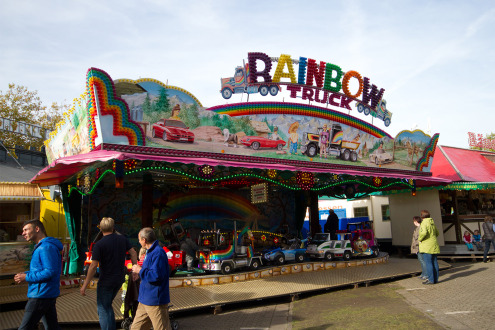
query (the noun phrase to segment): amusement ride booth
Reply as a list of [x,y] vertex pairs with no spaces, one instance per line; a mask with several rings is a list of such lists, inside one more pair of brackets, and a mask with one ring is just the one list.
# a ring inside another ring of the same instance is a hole
[[[420,187],[448,184],[450,180],[431,177],[430,167],[439,135],[430,136],[420,131],[402,131],[394,137],[363,119],[370,118],[380,119],[387,128],[391,124],[392,113],[388,111],[383,88],[379,88],[356,71],[344,71],[337,65],[302,57],[295,60],[288,55],[273,58],[264,53],[248,53],[247,63],[236,68],[233,77],[221,79],[220,95],[227,101],[247,93],[247,101],[206,107],[188,90],[151,79],[113,79],[103,70],[92,68],[87,71],[85,93],[75,100],[73,107],[46,142],[46,152],[50,165],[38,173],[30,182],[43,186],[60,185],[66,220],[71,240],[69,273],[81,273],[85,255],[98,231],[97,226],[103,216],[115,218],[117,230],[136,242],[138,231],[145,226],[154,227],[165,244],[179,246],[186,236],[203,246],[217,242],[242,241],[242,233],[249,233],[247,250],[238,253],[251,255],[257,251],[301,237],[306,208],[310,210],[310,237],[318,234],[318,195],[353,199],[376,191],[405,190],[411,196]],[[274,98],[282,92],[288,92],[288,99],[298,102],[268,102],[248,101],[251,93]],[[198,264],[215,256],[198,251]],[[237,247],[217,254],[237,253]],[[222,232],[235,231],[234,236],[222,236]]]

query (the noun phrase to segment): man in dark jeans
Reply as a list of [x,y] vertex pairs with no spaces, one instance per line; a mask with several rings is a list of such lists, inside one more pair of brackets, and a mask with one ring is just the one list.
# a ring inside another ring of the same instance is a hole
[[94,244],[92,254],[92,262],[88,270],[87,276],[80,290],[81,293],[84,297],[87,286],[94,276],[98,267],[100,273],[97,288],[97,308],[100,326],[104,330],[115,330],[116,326],[115,317],[112,305],[113,300],[124,282],[126,273],[125,262],[126,252],[129,252],[133,266],[137,263],[137,255],[128,239],[124,236],[119,234],[114,231],[114,220],[105,216],[101,221],[99,226],[103,236],[99,241]]
[[19,273],[15,275],[14,279],[16,283],[28,282],[28,301],[25,308],[25,312],[19,329],[38,329],[37,324],[41,319],[46,330],[59,329],[56,308],[56,300],[60,293],[61,253],[63,246],[60,241],[52,237],[47,237],[46,231],[42,222],[38,220],[30,220],[24,223],[22,235],[26,240],[36,244],[33,251],[30,264],[30,270],[24,273]]

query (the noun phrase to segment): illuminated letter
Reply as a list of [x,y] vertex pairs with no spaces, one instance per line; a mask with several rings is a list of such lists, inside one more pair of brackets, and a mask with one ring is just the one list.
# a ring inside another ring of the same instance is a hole
[[377,107],[378,103],[382,98],[383,94],[385,90],[382,88],[378,93],[378,90],[377,86],[373,85],[371,87],[371,91],[369,91],[369,78],[365,77],[364,79],[364,83],[363,96],[362,100],[364,104],[369,104],[370,99],[371,100],[371,104],[370,105],[373,110]]
[[[341,89],[341,83],[340,81],[342,77],[343,73],[340,67],[336,65],[328,63],[326,65],[325,78],[324,89],[334,92],[339,92]],[[333,72],[336,72],[336,77],[333,77]],[[332,83],[336,84],[334,85],[336,86],[332,87]]]
[[311,88],[304,87],[302,93],[302,99],[305,100],[314,101],[313,97],[313,93],[314,93],[313,89]]
[[[342,87],[344,94],[351,98],[356,98],[360,96],[362,92],[363,88],[363,80],[361,76],[358,72],[354,71],[348,71],[344,76],[342,80]],[[349,82],[352,77],[356,78],[358,80],[359,84],[358,90],[356,94],[352,94],[349,90]]]
[[[249,78],[250,78],[249,82],[254,83],[258,82],[258,76],[263,78],[265,82],[270,82],[272,81],[271,77],[269,73],[272,65],[270,57],[264,53],[256,52],[248,53],[248,61],[250,73],[249,74]],[[264,70],[260,72],[257,71],[256,64],[257,60],[260,60],[264,62],[265,66]]]
[[324,91],[323,98],[324,99],[319,99],[319,94],[320,90],[318,89],[316,89],[315,92],[315,101],[321,103],[325,104],[327,102],[328,92],[329,91]]
[[314,77],[316,84],[317,87],[322,88],[323,86],[323,81],[325,73],[324,69],[325,67],[325,62],[321,61],[319,66],[317,65],[315,60],[313,59],[309,59],[308,62],[308,70],[306,82],[306,85],[311,86],[313,85],[313,77]]
[[331,94],[330,95],[328,101],[329,104],[333,106],[338,107],[340,106],[339,103],[336,102],[335,99],[340,99],[341,95],[339,94],[333,93]]
[[340,107],[343,108],[345,108],[349,110],[352,110],[349,104],[349,103],[353,101],[353,99],[345,96],[342,96],[341,99]]
[[[288,55],[282,54],[279,59],[278,62],[273,78],[272,82],[280,82],[280,78],[290,78],[291,83],[296,84],[296,80],[291,58],[290,55]],[[283,71],[286,64],[287,64],[288,69],[288,73]]]
[[306,75],[307,60],[308,59],[304,57],[300,57],[299,59],[299,63],[298,80],[298,84],[304,84]]
[[292,98],[296,98],[297,96],[297,92],[301,91],[301,87],[295,86],[287,85],[287,90],[290,91],[290,97]]

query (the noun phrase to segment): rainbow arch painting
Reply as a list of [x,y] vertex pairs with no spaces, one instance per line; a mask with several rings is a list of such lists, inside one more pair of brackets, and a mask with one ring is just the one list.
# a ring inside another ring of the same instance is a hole
[[167,210],[164,215],[166,218],[190,220],[234,219],[241,220],[245,220],[252,216],[261,213],[250,201],[243,197],[232,193],[208,189],[199,189],[186,194],[178,193],[170,195],[167,205]]
[[315,117],[336,122],[350,126],[369,134],[377,138],[381,138],[385,137],[392,138],[391,136],[382,130],[366,122],[352,116],[326,108],[303,104],[286,102],[250,102],[248,103],[238,103],[215,106],[207,109],[218,114],[225,114],[233,117],[249,115],[258,115],[281,114]]

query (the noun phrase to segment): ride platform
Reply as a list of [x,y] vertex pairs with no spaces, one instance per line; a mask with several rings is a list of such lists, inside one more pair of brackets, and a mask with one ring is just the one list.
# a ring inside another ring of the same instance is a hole
[[[170,278],[171,313],[209,308],[215,310],[224,305],[280,297],[294,297],[301,294],[362,285],[368,286],[371,282],[390,280],[415,275],[421,272],[420,263],[415,259],[407,259],[391,258],[386,254],[381,253],[379,257],[370,259],[355,259],[350,261],[316,262],[306,262],[266,268],[254,271],[224,275],[213,275],[197,277]],[[87,296],[80,296],[78,285],[62,288],[61,295],[57,301],[58,316],[60,324],[98,324],[98,318],[96,307],[96,290],[86,290]],[[17,328],[23,316],[24,310],[0,312],[0,329]],[[124,319],[119,309],[123,301],[119,293],[113,303],[114,310],[117,320]],[[5,298],[8,289],[0,288],[0,304],[5,304],[14,300]],[[441,270],[449,268],[449,264],[439,260],[439,265]],[[20,299],[21,286],[17,286],[16,297]]]

